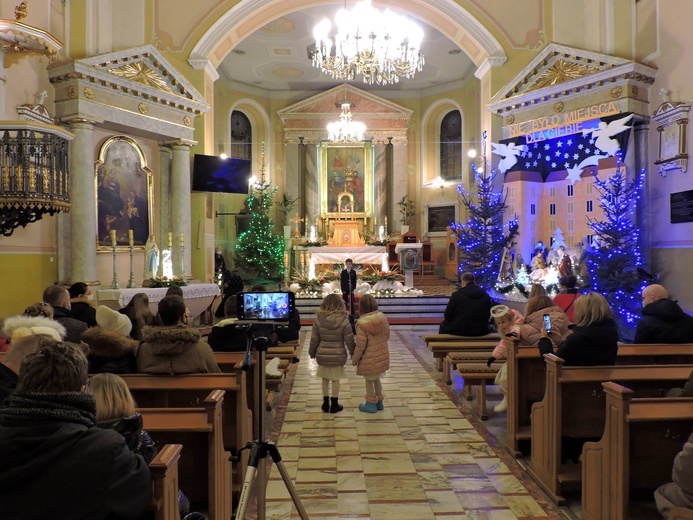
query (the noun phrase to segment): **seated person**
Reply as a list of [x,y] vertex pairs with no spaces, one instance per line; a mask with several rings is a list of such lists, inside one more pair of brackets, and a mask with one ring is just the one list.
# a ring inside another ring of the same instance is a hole
[[141,331],[144,326],[151,326],[156,324],[156,317],[151,311],[149,305],[149,296],[145,293],[136,293],[125,307],[121,308],[118,312],[127,316],[130,320],[132,324],[132,329],[130,332],[130,337],[136,340],[141,340]]
[[49,336],[40,334],[33,334],[31,335],[22,337],[14,341],[7,353],[4,360],[0,365],[0,403],[16,389],[19,371],[22,362],[25,357],[42,347],[58,341]]
[[659,343],[693,343],[693,318],[682,310],[678,303],[670,298],[667,290],[662,285],[655,284],[645,287],[642,293],[643,306],[642,313],[643,317],[638,322],[633,343],[644,343],[648,344]]
[[160,374],[210,373],[217,373],[222,372],[217,364],[212,350],[206,342],[202,341],[199,330],[187,326],[188,321],[185,304],[182,298],[178,296],[166,296],[158,303],[158,317],[163,326],[144,327],[142,331],[142,340],[137,355],[137,369],[139,373]]
[[672,482],[664,484],[657,489],[654,494],[656,504],[659,511],[665,519],[668,517],[670,509],[674,507],[681,507],[693,510],[693,435],[692,433],[675,458],[672,470]]
[[94,396],[84,393],[88,379],[87,359],[76,344],[56,342],[42,347],[25,357],[21,365],[16,391],[0,406],[0,496],[3,519],[42,520],[51,518],[128,520],[139,518],[152,499],[152,482],[149,469],[142,457],[130,451],[123,437],[116,432],[96,427]]
[[70,297],[72,316],[76,319],[84,322],[91,327],[96,326],[96,310],[92,305],[93,295],[90,287],[85,282],[76,282],[70,286],[68,290]]
[[475,275],[470,272],[464,272],[461,277],[461,287],[451,296],[444,312],[444,319],[439,328],[439,333],[444,333],[465,336],[482,336],[489,333],[490,310],[493,305],[491,298],[483,289],[475,284]]
[[33,334],[42,334],[51,336],[57,341],[62,341],[65,337],[67,333],[65,327],[61,324],[53,319],[53,310],[51,306],[44,302],[41,302],[30,305],[21,316],[12,316],[5,319],[3,329],[3,335],[9,339],[11,343],[21,337]]
[[575,324],[575,302],[579,296],[578,291],[576,287],[577,283],[577,278],[573,275],[568,276],[563,276],[559,278],[559,286],[561,290],[553,299],[555,305],[562,309],[571,323]]
[[227,352],[232,352],[245,351],[247,346],[247,326],[237,324],[237,301],[236,297],[231,297],[225,301],[224,309],[226,318],[221,321],[214,326],[207,338],[209,344],[214,351]]
[[65,339],[72,342],[79,342],[80,335],[89,327],[85,322],[75,319],[71,312],[70,294],[65,287],[55,284],[46,288],[43,293],[43,301],[50,305],[53,309],[53,318],[64,326],[67,332]]
[[102,305],[96,309],[96,317],[98,325],[89,329],[82,334],[81,340],[90,346],[90,352],[88,356],[89,364],[89,372],[93,374],[105,372],[119,374],[137,372],[135,357],[139,343],[128,336],[132,328],[132,323],[127,316],[107,307]]
[[215,318],[223,318],[225,315],[225,304],[228,299],[242,291],[243,293],[244,286],[242,278],[236,273],[231,273],[227,281],[224,285],[222,291],[223,297],[215,312]]

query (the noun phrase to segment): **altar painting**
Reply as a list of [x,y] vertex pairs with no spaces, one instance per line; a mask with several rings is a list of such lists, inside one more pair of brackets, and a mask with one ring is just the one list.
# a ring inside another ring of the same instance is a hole
[[320,150],[320,188],[321,214],[327,214],[328,218],[336,218],[339,213],[351,215],[351,200],[354,204],[353,211],[355,218],[363,218],[371,211],[372,203],[373,170],[372,157],[372,143],[361,143],[353,146],[322,144]]

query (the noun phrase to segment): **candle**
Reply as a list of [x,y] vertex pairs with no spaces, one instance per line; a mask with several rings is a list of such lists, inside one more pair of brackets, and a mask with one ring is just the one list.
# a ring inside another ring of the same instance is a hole
[[380,241],[384,240],[384,226],[380,226],[379,231],[379,239]]
[[129,231],[128,229],[128,234],[129,246],[133,246],[134,244],[133,234],[133,230],[131,228]]
[[316,230],[315,226],[311,226],[310,231],[310,240],[311,242],[315,242],[316,238]]
[[384,218],[384,223],[386,230],[388,225],[388,220],[386,215]]
[[375,229],[377,226],[377,217],[374,217],[374,221],[373,223]]
[[168,232],[168,247],[171,248],[172,246],[172,233],[170,232]]
[[109,233],[110,234],[111,242],[112,247],[116,247],[117,244],[116,239],[116,231],[115,229],[111,229]]
[[182,249],[184,246],[184,233],[181,232],[179,236],[180,246]]

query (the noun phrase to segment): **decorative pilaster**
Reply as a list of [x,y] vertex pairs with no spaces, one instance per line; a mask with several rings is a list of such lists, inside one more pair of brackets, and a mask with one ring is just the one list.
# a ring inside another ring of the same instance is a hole
[[71,130],[75,136],[71,144],[70,163],[70,199],[71,203],[70,222],[71,264],[70,281],[94,282],[97,278],[96,269],[96,241],[97,233],[94,170],[94,123],[87,120],[74,120],[71,125]]
[[160,212],[158,233],[155,238],[160,249],[164,249],[163,245],[167,239],[167,233],[172,231],[171,216],[171,209],[173,200],[171,190],[171,173],[172,151],[170,147],[162,143],[159,148],[160,160],[160,188],[159,192]]
[[[171,214],[172,233],[175,238],[183,236],[185,244],[191,244],[191,183],[190,160],[190,147],[195,144],[193,141],[182,140],[171,143],[172,154],[171,167],[171,199],[172,203]],[[191,258],[190,247],[185,248],[183,260],[181,257],[180,248],[174,246],[173,253],[174,274],[179,274],[181,269],[181,259],[185,271],[184,275],[188,276],[191,272]]]
[[645,169],[645,175],[643,188],[643,192],[637,206],[636,217],[636,223],[640,231],[639,238],[639,247],[643,264],[648,270],[651,266],[650,249],[652,243],[651,232],[651,228],[649,220],[650,210],[650,187],[654,172],[652,171],[648,172],[649,164],[648,145],[649,147],[649,125],[650,119],[645,117],[636,116],[636,121],[633,127],[634,133],[634,170],[639,173]]

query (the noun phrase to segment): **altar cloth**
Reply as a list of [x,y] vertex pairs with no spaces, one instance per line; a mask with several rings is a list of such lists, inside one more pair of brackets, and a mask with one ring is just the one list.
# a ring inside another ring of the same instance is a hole
[[384,255],[387,249],[383,246],[362,246],[360,247],[308,247],[307,251],[311,256],[315,264],[334,263],[343,264],[346,258],[351,258],[355,264],[381,264]]
[[[127,305],[132,299],[135,294],[144,293],[148,295],[149,299],[150,309],[156,315],[158,311],[158,302],[162,300],[168,291],[168,287],[155,288],[143,287],[137,288],[105,289],[97,290],[97,299],[99,304],[107,306],[116,310]],[[213,301],[216,296],[220,294],[220,290],[217,284],[193,284],[181,287],[186,305],[193,317],[199,316]]]

